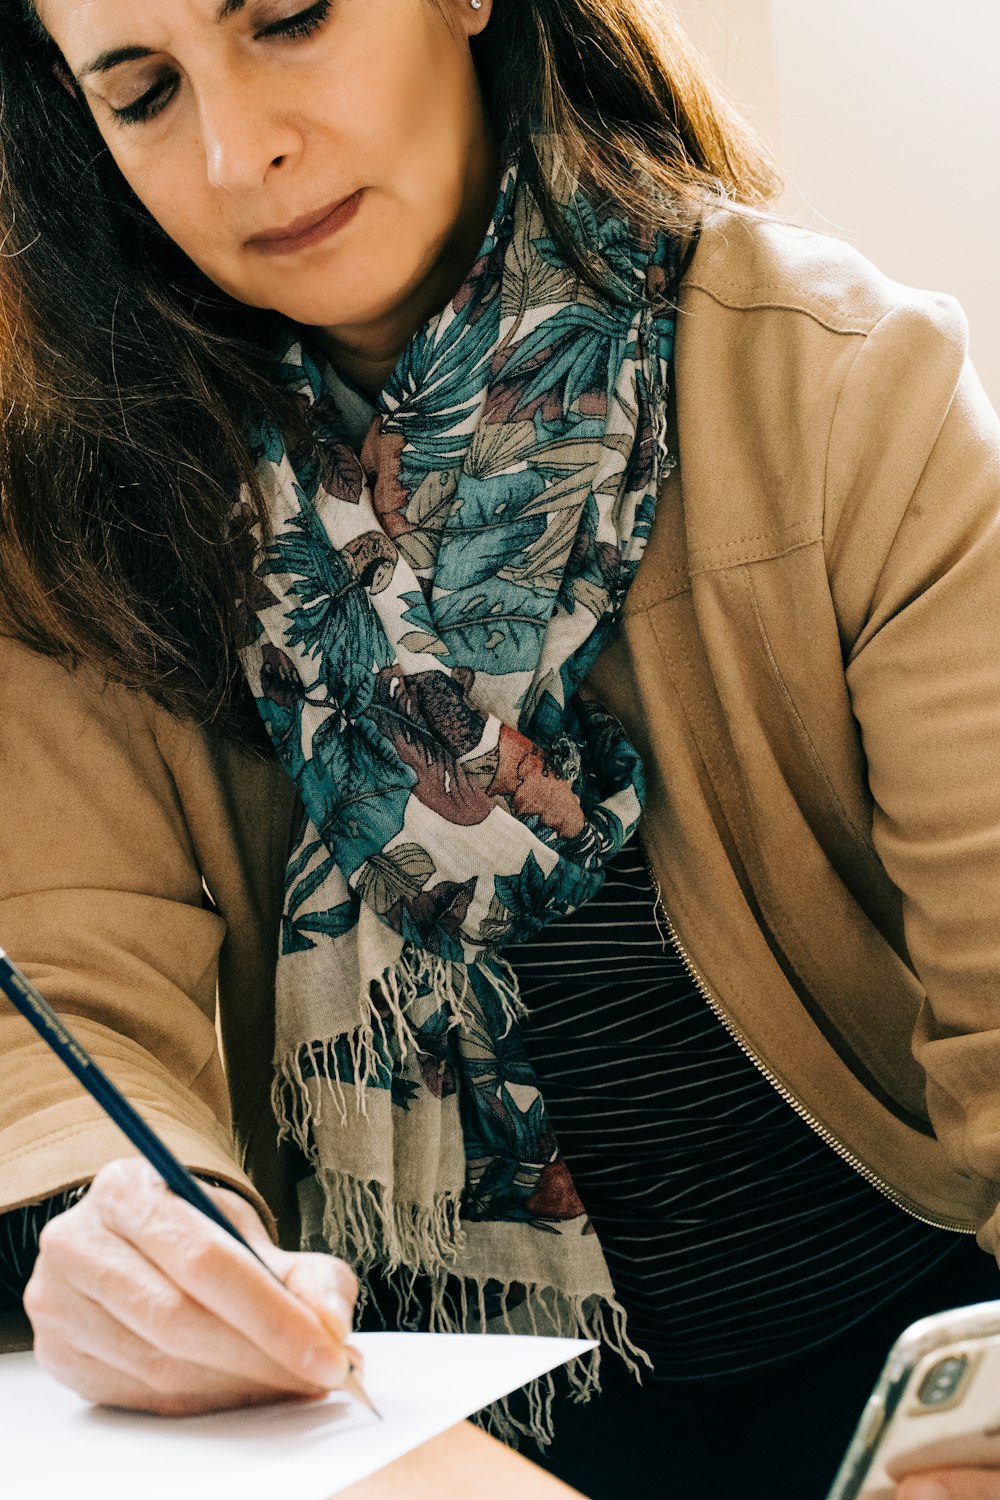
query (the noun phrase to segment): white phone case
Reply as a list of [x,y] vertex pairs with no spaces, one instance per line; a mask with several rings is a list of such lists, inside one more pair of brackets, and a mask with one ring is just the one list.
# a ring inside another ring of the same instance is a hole
[[868,1403],[827,1500],[893,1500],[896,1481],[917,1470],[947,1467],[1000,1467],[1000,1300],[950,1310],[913,1324],[897,1341]]

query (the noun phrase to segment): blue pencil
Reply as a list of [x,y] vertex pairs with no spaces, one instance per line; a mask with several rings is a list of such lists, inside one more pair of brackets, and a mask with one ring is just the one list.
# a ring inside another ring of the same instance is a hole
[[[151,1163],[172,1191],[233,1237],[284,1287],[284,1283],[259,1255],[204,1190],[197,1180],[172,1153],[103,1071],[30,981],[0,947],[0,988],[144,1157]],[[378,1416],[377,1411],[352,1367],[345,1385],[351,1393]]]

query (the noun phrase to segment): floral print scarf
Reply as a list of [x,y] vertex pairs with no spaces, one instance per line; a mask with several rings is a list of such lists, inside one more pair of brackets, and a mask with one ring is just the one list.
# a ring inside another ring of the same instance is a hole
[[258,561],[258,639],[244,651],[244,665],[271,740],[301,796],[303,816],[289,864],[277,975],[275,1112],[312,1167],[301,1193],[308,1246],[327,1248],[399,1289],[403,1319],[419,1293],[435,1328],[509,1328],[591,1336],[631,1349],[600,1246],[559,1151],[521,1036],[518,985],[502,951],[595,896],[607,865],[635,829],[643,801],[642,763],[619,723],[578,691],[613,625],[646,543],[667,455],[664,434],[677,246],[665,232],[634,237],[611,205],[600,211],[577,183],[563,195],[577,231],[635,295],[622,306],[595,296],[567,267],[514,163],[503,174],[494,216],[477,260],[453,300],[412,338],[381,396],[359,458],[349,444],[323,360],[290,330],[278,378],[304,402],[315,445],[293,452],[273,426],[259,429],[259,472],[274,533]]

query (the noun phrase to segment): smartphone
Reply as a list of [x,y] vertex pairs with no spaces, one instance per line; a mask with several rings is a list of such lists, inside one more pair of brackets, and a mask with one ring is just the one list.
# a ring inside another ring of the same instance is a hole
[[869,1399],[827,1500],[892,1500],[896,1482],[909,1473],[923,1469],[979,1466],[1000,1468],[1000,1300],[940,1312],[912,1324],[897,1340]]

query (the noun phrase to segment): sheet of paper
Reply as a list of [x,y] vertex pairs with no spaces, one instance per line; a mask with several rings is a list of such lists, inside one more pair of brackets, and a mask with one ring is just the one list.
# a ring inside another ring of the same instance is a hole
[[502,1396],[594,1346],[577,1340],[504,1336],[373,1333],[353,1337],[365,1360],[364,1384],[383,1417],[381,1422],[352,1399],[336,1393],[317,1403],[273,1406],[188,1419],[161,1419],[91,1407],[42,1372],[30,1353],[0,1356],[0,1460],[3,1466],[3,1493],[41,1500],[308,1500],[325,1500]]

